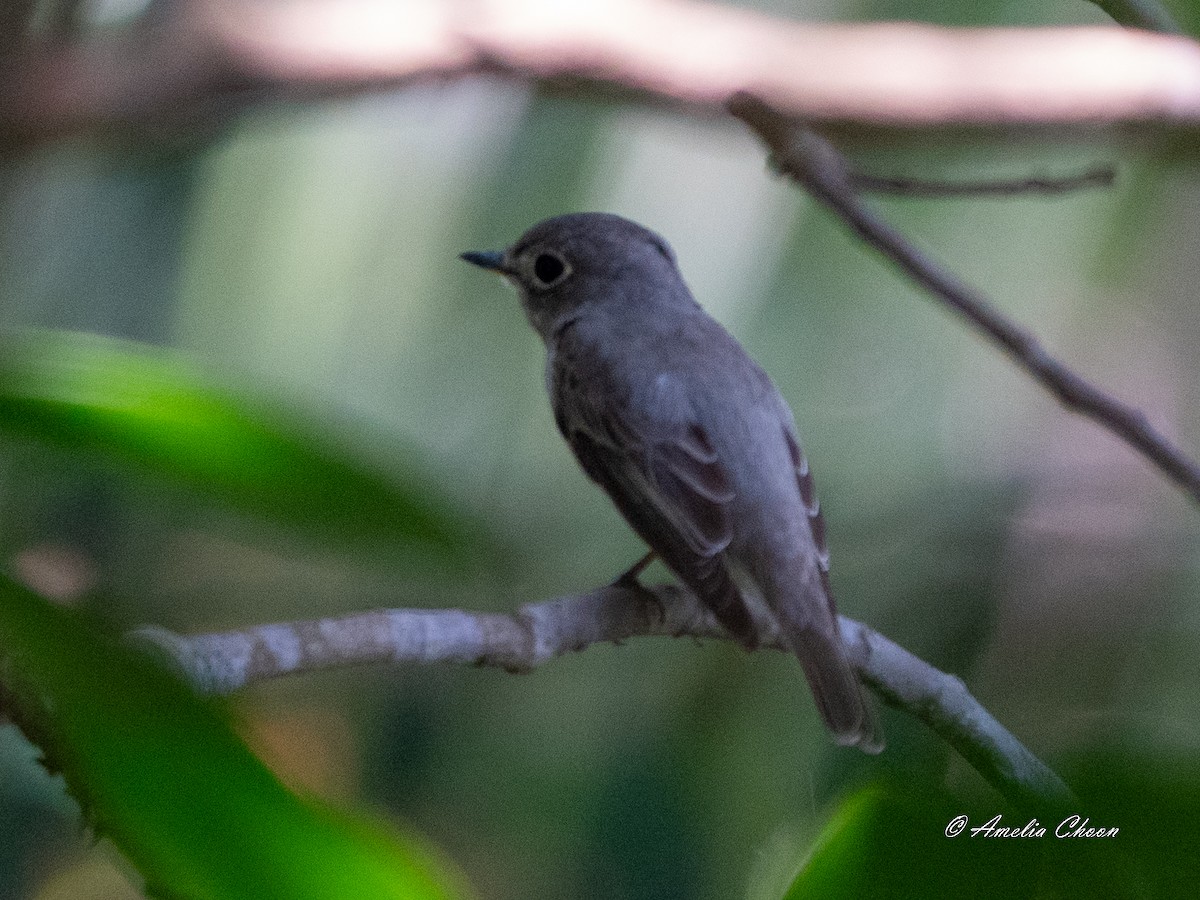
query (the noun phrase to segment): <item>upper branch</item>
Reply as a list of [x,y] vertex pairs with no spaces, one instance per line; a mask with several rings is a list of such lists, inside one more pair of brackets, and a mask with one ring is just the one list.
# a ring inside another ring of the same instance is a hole
[[808,128],[797,126],[759,99],[742,93],[730,100],[729,109],[756,132],[771,151],[776,165],[842,218],[866,242],[898,265],[906,274],[1001,347],[1066,406],[1094,420],[1140,452],[1193,498],[1200,503],[1200,465],[1150,423],[1144,413],[1104,392],[1052,356],[1030,332],[1000,314],[983,295],[949,273],[912,244],[857,196],[846,159],[828,142]]
[[848,185],[857,191],[911,197],[931,198],[995,196],[1006,197],[1035,194],[1056,195],[1092,188],[1109,187],[1115,182],[1116,173],[1112,166],[1098,166],[1078,174],[1058,177],[1038,176],[1020,179],[1003,179],[956,181],[941,181],[909,177],[881,176],[860,172],[847,172]]
[[700,114],[718,115],[731,93],[750,90],[784,112],[814,121],[897,127],[1154,124],[1190,128],[1200,126],[1200,46],[1182,37],[1114,27],[1026,29],[952,29],[907,23],[816,24],[776,19],[742,9],[680,0],[597,0],[565,4],[538,0],[481,0],[477,3],[379,0],[303,0],[291,3],[189,0],[175,18],[65,42],[33,43],[0,66],[0,147],[18,147],[95,128],[184,125],[270,98],[296,99],[488,72],[572,86],[575,91],[618,92]]

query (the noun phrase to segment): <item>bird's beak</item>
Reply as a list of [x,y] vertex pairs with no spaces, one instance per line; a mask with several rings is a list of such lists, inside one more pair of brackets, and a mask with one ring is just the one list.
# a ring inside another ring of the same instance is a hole
[[468,251],[459,255],[461,259],[487,270],[503,275],[511,274],[510,270],[505,263],[505,255],[503,251]]

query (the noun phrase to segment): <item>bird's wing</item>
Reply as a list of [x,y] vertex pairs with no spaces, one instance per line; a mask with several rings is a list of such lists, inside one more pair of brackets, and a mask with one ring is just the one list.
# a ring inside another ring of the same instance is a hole
[[758,633],[722,555],[733,537],[729,506],[734,497],[729,476],[698,421],[655,420],[652,428],[638,427],[625,401],[629,393],[615,380],[616,373],[580,346],[560,343],[549,371],[549,384],[557,425],[587,475],[606,491],[623,516],[672,571],[693,590],[733,636],[752,646]]
[[790,413],[785,411],[783,426],[785,441],[791,459],[816,550],[819,576],[829,617],[825,622],[814,624],[809,615],[793,616],[790,609],[778,610],[781,625],[803,666],[821,715],[839,743],[857,745],[867,753],[878,753],[883,749],[884,741],[872,705],[864,694],[858,677],[851,668],[840,634],[829,575],[830,560],[826,542],[825,525],[809,466],[796,437]]
[[830,558],[826,540],[826,528],[815,486],[808,462],[800,446],[791,422],[785,419],[783,428],[786,445],[794,468],[801,497],[807,516],[814,544],[817,551],[817,560],[822,584],[831,612],[836,619],[837,612],[833,600],[829,576]]

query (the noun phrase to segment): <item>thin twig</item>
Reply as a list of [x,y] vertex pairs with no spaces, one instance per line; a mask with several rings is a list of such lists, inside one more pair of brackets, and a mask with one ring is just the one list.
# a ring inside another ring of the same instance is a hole
[[903,177],[888,177],[858,172],[848,172],[850,187],[859,192],[927,198],[947,197],[1012,196],[1033,194],[1055,195],[1087,189],[1112,186],[1117,174],[1112,166],[1099,166],[1078,174],[1067,176],[949,182]]
[[1155,0],[1090,0],[1102,9],[1115,21],[1123,25],[1166,34],[1180,35],[1184,33],[1169,12]]
[[[612,585],[581,595],[524,605],[513,615],[452,610],[388,609],[318,620],[257,626],[240,631],[183,636],[156,627],[131,633],[133,641],[164,653],[201,692],[226,694],[252,683],[291,674],[372,663],[421,664],[458,663],[526,672],[565,654],[580,651],[596,643],[619,642],[642,635],[725,639],[729,636],[690,593],[671,585],[648,588]],[[853,663],[863,679],[885,702],[918,718],[946,740],[1004,796],[1021,810],[1062,812],[1075,805],[1074,797],[1060,778],[1017,740],[971,696],[960,679],[937,670],[863,624],[841,616],[839,623]],[[783,649],[777,632],[764,634],[762,647]]]
[[756,97],[738,93],[729,102],[730,112],[754,130],[769,148],[776,166],[837,214],[861,238],[899,266],[912,279],[968,321],[1001,348],[1069,408],[1097,422],[1141,453],[1195,500],[1200,503],[1200,466],[1151,424],[1143,412],[1109,395],[1051,356],[1032,333],[1004,317],[992,307],[987,298],[946,271],[860,200],[849,179],[847,162],[831,144],[810,129],[796,125]]

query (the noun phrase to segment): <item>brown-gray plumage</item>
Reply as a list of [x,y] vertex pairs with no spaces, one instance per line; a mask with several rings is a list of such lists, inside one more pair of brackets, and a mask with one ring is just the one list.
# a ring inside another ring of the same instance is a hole
[[802,665],[823,720],[838,741],[876,753],[882,746],[872,711],[845,654],[829,584],[824,525],[807,463],[800,449],[790,410],[770,379],[730,334],[699,307],[681,278],[672,251],[661,236],[615,215],[587,213],[558,216],[535,225],[505,252],[465,253],[462,258],[507,276],[518,288],[527,317],[547,346],[547,383],[558,427],[586,473],[606,491],[630,525],[740,642],[753,648],[758,633],[748,596],[760,596]]

